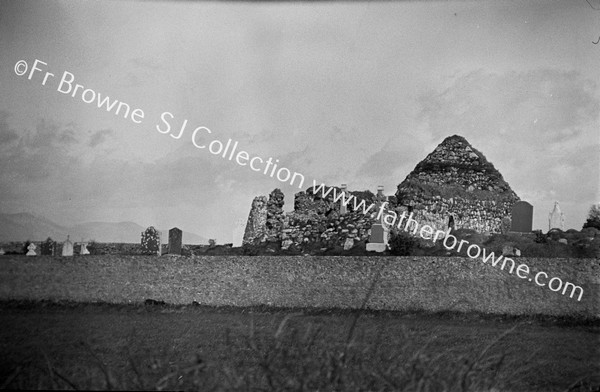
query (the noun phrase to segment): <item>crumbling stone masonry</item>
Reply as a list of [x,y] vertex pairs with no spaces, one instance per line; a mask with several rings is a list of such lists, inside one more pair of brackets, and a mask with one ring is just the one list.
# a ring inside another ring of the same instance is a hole
[[[378,206],[385,201],[389,203],[387,207],[399,215],[404,212],[411,213],[420,226],[427,224],[437,230],[456,229],[473,229],[481,233],[500,233],[503,219],[509,217],[512,206],[519,198],[491,163],[462,137],[455,135],[447,138],[431,153],[400,183],[394,196],[385,196],[381,186],[376,195],[369,191],[347,191],[345,184],[340,188],[335,187],[336,191],[354,195],[360,201]],[[268,197],[260,196],[254,199],[246,227],[243,244],[258,244],[266,242],[280,242],[283,248],[311,243],[318,243],[323,246],[348,246],[350,238],[353,242],[368,241],[372,224],[376,222],[377,208],[372,208],[366,216],[361,208],[354,212],[352,204],[340,211],[340,202],[333,202],[332,192],[324,199],[321,192],[313,194],[312,187],[303,192],[296,193],[294,200],[294,211],[287,213],[283,211],[284,194],[277,188]]]

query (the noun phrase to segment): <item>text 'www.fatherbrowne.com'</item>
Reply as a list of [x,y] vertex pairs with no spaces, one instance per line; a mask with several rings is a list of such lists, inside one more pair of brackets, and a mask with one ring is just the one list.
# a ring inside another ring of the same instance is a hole
[[[525,264],[516,265],[513,259],[501,256],[497,258],[493,252],[487,254],[487,250],[465,240],[459,240],[448,231],[437,230],[425,224],[419,230],[419,224],[413,217],[413,212],[407,217],[404,211],[399,217],[396,212],[386,209],[387,201],[378,207],[377,219],[382,219],[388,226],[418,234],[425,239],[431,239],[435,242],[443,238],[443,244],[446,249],[460,251],[465,245],[467,255],[474,259],[480,257],[483,263],[489,262],[494,268],[502,262],[500,269],[504,270],[508,263],[510,264],[509,273],[515,272],[519,278],[534,282],[539,286],[547,287],[554,292],[562,291],[565,296],[570,289],[570,299],[577,293],[579,302],[583,294],[583,288],[555,277],[548,280],[549,275],[544,272],[537,272],[532,279],[529,267]],[[140,107],[132,109],[131,105],[100,93],[95,90],[76,82],[75,74],[64,70],[58,82],[55,74],[46,70],[48,65],[46,62],[36,59],[31,66],[24,60],[17,61],[14,66],[14,73],[19,76],[27,75],[28,80],[36,79],[44,86],[56,86],[56,91],[76,99],[80,99],[84,103],[96,106],[100,109],[129,120],[138,125],[144,121],[146,114]],[[278,159],[269,158],[265,159],[238,148],[239,143],[229,138],[226,143],[216,139],[203,144],[201,135],[209,135],[213,133],[208,127],[200,126],[193,129],[191,133],[192,144],[201,151],[207,148],[210,153],[249,168],[253,171],[258,172],[302,189],[305,179],[304,175],[281,166]],[[364,200],[359,201],[352,195],[342,192],[337,194],[336,188],[319,185],[313,179],[313,194],[321,191],[324,198],[332,194],[334,201],[346,206],[352,205],[355,211],[361,210],[366,215],[371,214],[371,209],[376,208],[374,204],[367,205]],[[185,118],[183,122],[175,121],[175,116],[170,112],[163,112],[160,116],[160,124],[155,125],[156,130],[162,134],[167,134],[175,139],[180,139],[186,130],[189,121]],[[170,127],[176,123],[182,125],[177,128]],[[178,129],[173,134],[171,129]],[[452,245],[447,244],[452,239]]]
[[334,202],[339,202],[342,206],[353,207],[353,211],[360,211],[365,215],[370,214],[390,227],[409,232],[414,235],[418,233],[422,238],[436,242],[443,239],[443,246],[448,250],[460,251],[465,248],[467,256],[473,259],[480,258],[484,264],[489,262],[492,267],[498,267],[504,271],[508,264],[508,274],[515,273],[518,278],[525,279],[539,286],[548,288],[554,292],[559,292],[563,295],[570,294],[571,299],[578,293],[577,301],[581,301],[583,294],[583,288],[570,282],[565,282],[556,276],[549,279],[549,274],[542,271],[535,273],[524,263],[517,266],[514,259],[501,255],[497,258],[494,252],[490,252],[476,244],[471,244],[466,240],[458,240],[454,235],[450,234],[451,228],[446,231],[436,230],[428,225],[420,226],[417,220],[413,219],[414,213],[406,214],[406,210],[399,215],[394,211],[387,209],[388,202],[383,202],[378,207],[373,203],[367,206],[365,200],[358,201],[356,197],[343,191],[339,192],[335,187],[329,187],[322,183],[319,185],[313,180],[313,194],[321,193],[322,198],[332,197]]

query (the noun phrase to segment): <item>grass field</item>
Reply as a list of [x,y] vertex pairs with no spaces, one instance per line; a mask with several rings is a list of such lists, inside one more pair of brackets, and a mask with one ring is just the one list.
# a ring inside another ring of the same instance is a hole
[[524,317],[516,318],[455,313],[439,314],[357,311],[225,308],[25,302],[2,302],[0,306],[0,346],[3,354],[0,360],[0,384],[4,388],[97,389],[274,390],[364,391],[369,390],[435,391],[598,391],[600,387],[599,322]]

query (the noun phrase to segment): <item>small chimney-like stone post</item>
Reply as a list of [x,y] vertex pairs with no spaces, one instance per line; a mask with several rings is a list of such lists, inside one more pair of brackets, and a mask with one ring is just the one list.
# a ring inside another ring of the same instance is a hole
[[[345,215],[347,212],[347,206],[345,205],[340,205],[340,215]],[[342,194],[345,194],[347,189],[347,184],[343,183],[345,184],[341,184],[341,190]]]

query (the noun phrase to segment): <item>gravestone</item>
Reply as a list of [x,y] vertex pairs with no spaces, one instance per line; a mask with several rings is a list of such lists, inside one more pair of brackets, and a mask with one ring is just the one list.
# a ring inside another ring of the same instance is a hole
[[167,253],[172,254],[176,254],[180,255],[182,247],[182,231],[176,227],[169,230],[169,234],[168,251]]
[[88,249],[87,248],[87,243],[81,243],[80,246],[80,255],[89,255],[90,253]]
[[510,231],[514,232],[527,233],[532,232],[533,206],[529,203],[525,201],[518,201],[514,203],[511,212],[511,227]]
[[34,243],[30,243],[27,248],[28,249],[28,253],[27,251],[26,256],[36,256],[37,254],[35,253],[36,245]]
[[73,243],[70,241],[69,236],[68,236],[66,241],[63,243],[62,252],[62,256],[69,257],[73,256]]
[[142,252],[145,254],[154,254],[161,255],[161,250],[160,233],[153,226],[149,226],[145,231],[141,233],[141,240]]
[[387,228],[380,223],[372,224],[371,230],[371,234],[369,238],[369,243],[366,244],[366,250],[369,251],[384,252],[387,248],[388,238],[388,233]]
[[5,253],[4,249],[0,248],[0,256],[5,254],[6,252]]
[[41,249],[41,255],[45,255],[54,256],[55,254],[56,246],[56,242],[54,241],[49,237],[48,236],[47,240],[42,243],[40,247]]
[[556,228],[564,231],[564,215],[561,211],[558,201],[555,201],[554,207],[553,209],[549,214],[549,230]]

